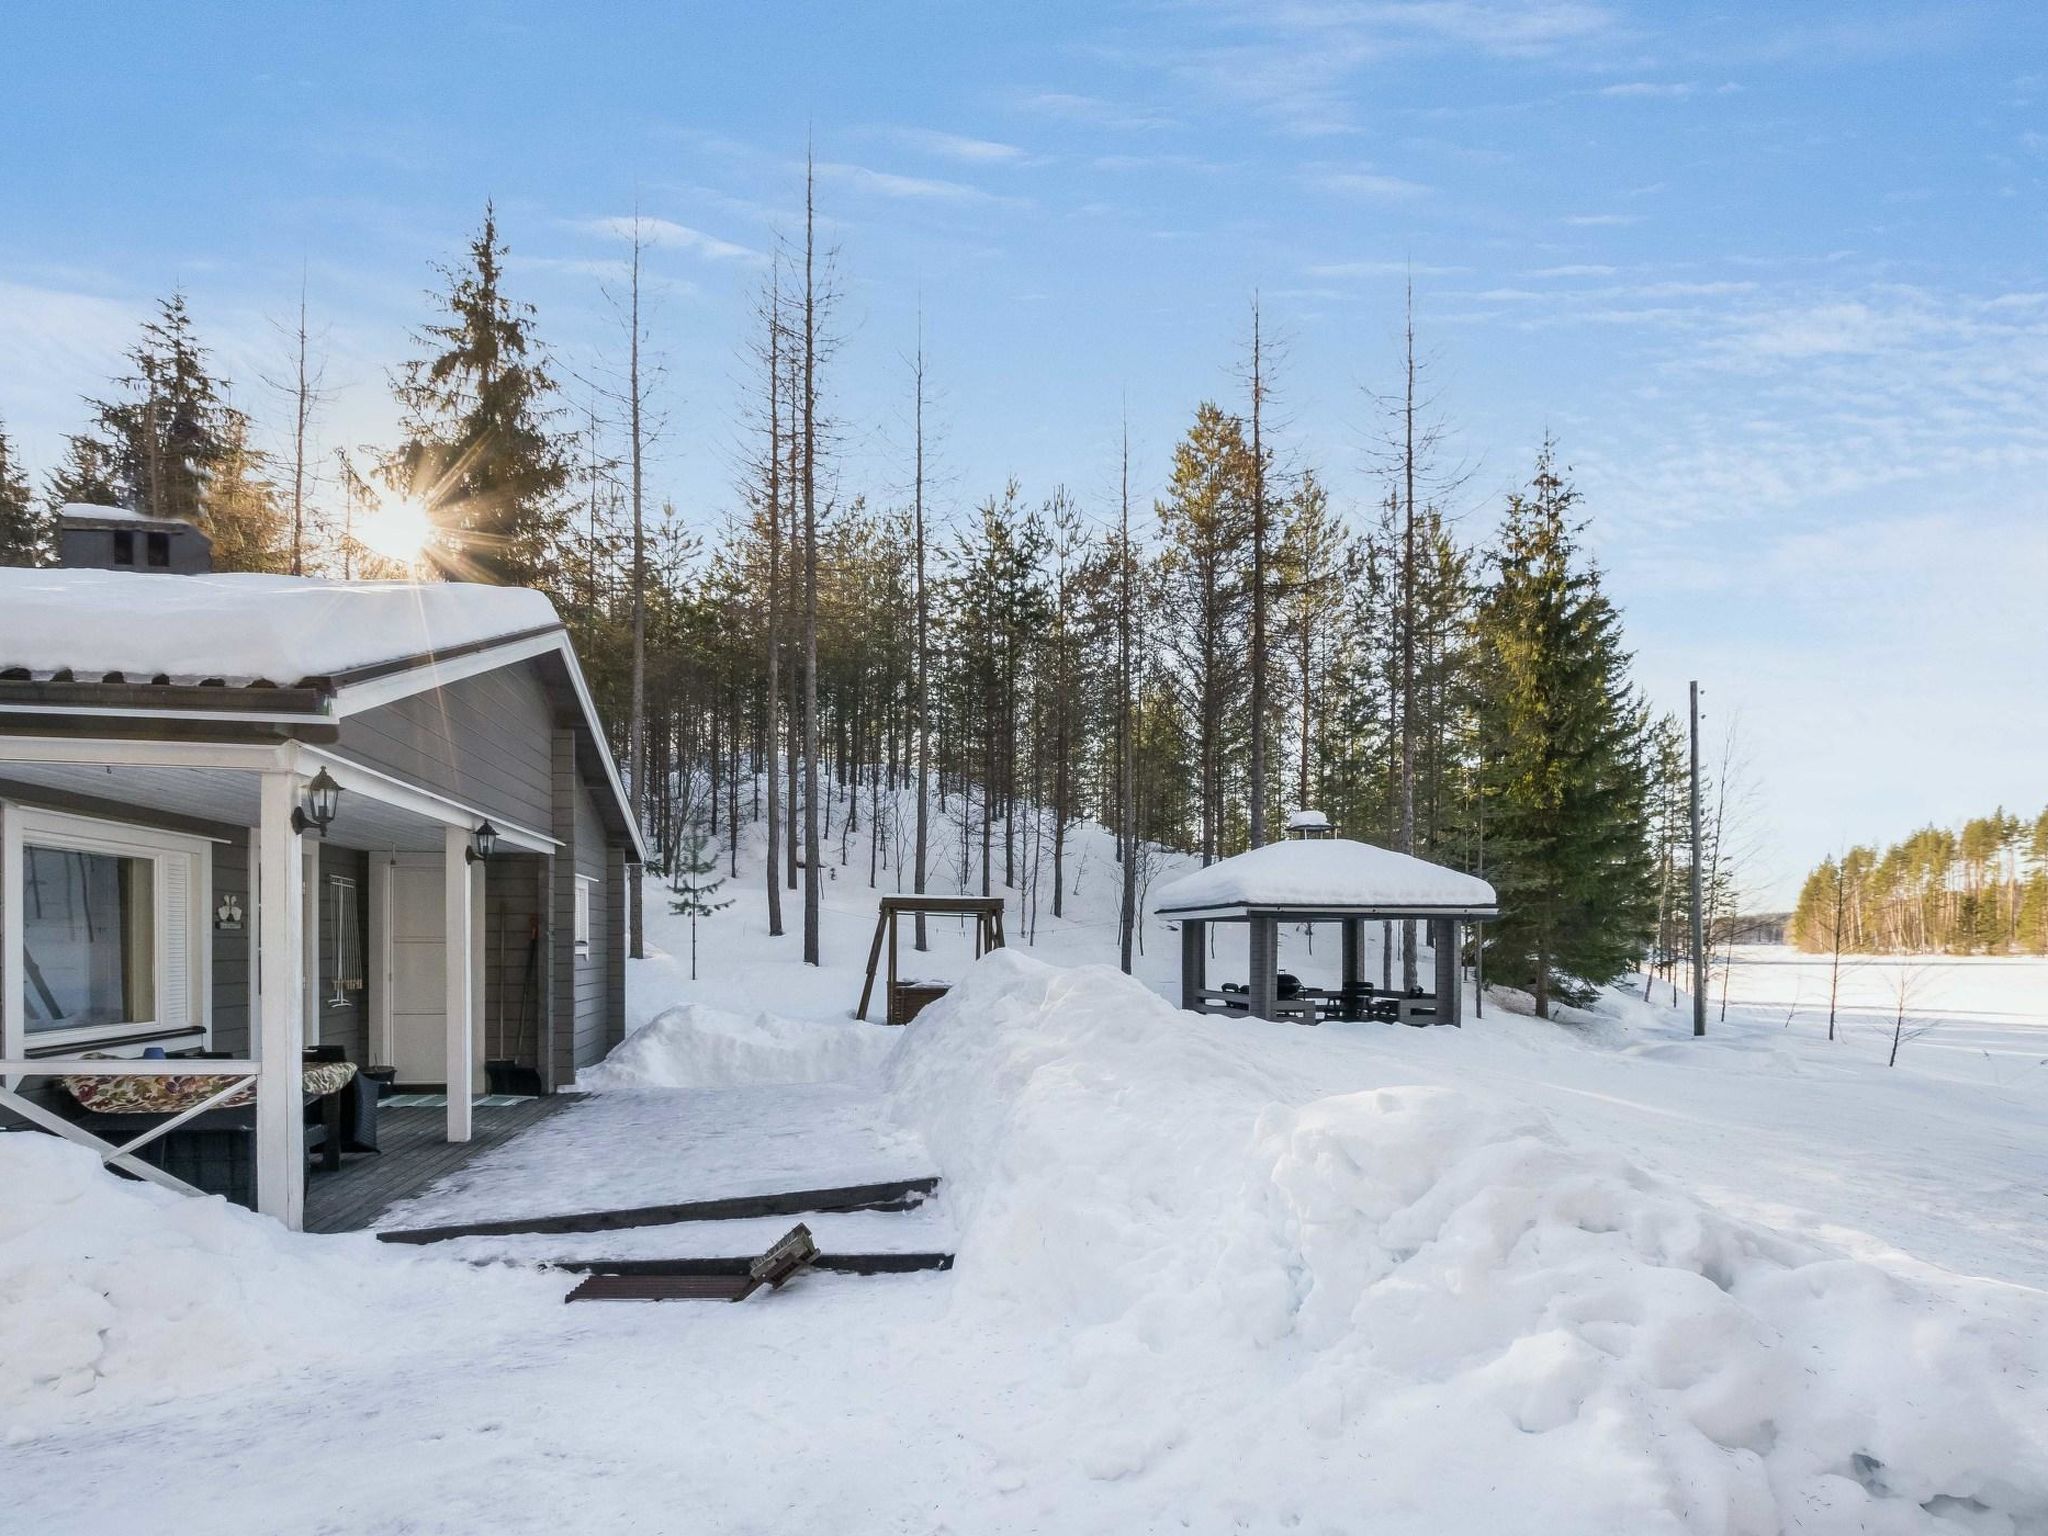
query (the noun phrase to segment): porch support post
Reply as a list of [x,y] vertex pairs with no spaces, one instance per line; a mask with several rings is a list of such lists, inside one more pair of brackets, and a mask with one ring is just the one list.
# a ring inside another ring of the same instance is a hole
[[1277,952],[1277,918],[1253,916],[1249,920],[1249,941],[1250,967],[1248,979],[1250,1004],[1249,1011],[1255,1017],[1270,1019],[1276,1018],[1278,957]]
[[1362,1016],[1361,993],[1364,982],[1363,969],[1363,919],[1347,918],[1341,922],[1341,955],[1340,988],[1342,1003],[1340,1014],[1344,1020],[1355,1020]]
[[257,1059],[257,1209],[295,1231],[302,1228],[306,1169],[304,1137],[303,1062],[304,1032],[303,858],[301,837],[290,825],[299,794],[299,776],[289,771],[266,771],[261,776],[257,858],[259,882],[256,907],[260,996]]
[[[24,904],[17,894],[25,889],[25,857],[18,818],[0,805],[0,1058],[19,1059],[25,1055],[25,968],[14,959],[24,953]],[[19,1079],[0,1075],[0,1089],[13,1090]]]
[[1190,919],[1181,923],[1181,985],[1183,1010],[1204,1012],[1204,1001],[1201,995],[1205,985],[1205,960],[1206,922]]
[[1452,917],[1431,920],[1430,931],[1435,960],[1436,1023],[1461,1025],[1461,984],[1457,953],[1458,921]]
[[473,933],[472,882],[466,855],[470,846],[470,831],[463,826],[444,826],[444,923],[447,1117],[446,1141],[465,1142],[471,1138],[474,1046],[472,937]]

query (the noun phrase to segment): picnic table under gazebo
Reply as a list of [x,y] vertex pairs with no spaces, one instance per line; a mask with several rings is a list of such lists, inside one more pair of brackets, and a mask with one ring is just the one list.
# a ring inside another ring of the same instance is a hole
[[[1316,1022],[1325,1017],[1352,1019],[1390,1015],[1408,1022],[1460,1023],[1462,1010],[1458,957],[1462,925],[1498,917],[1497,895],[1488,883],[1473,875],[1364,842],[1330,836],[1296,837],[1218,861],[1163,888],[1154,897],[1153,912],[1181,924],[1181,1002],[1190,1011]],[[1433,989],[1427,993],[1376,993],[1364,976],[1364,927],[1367,922],[1412,920],[1426,924],[1435,959]],[[1295,987],[1283,998],[1278,936],[1282,924],[1332,923],[1341,929],[1340,984],[1336,990]],[[1241,990],[1210,988],[1207,983],[1208,924],[1216,922],[1248,924],[1250,972]]]

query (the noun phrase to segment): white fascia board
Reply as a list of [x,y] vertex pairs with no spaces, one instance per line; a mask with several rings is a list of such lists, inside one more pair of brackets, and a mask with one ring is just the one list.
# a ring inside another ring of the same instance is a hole
[[43,703],[0,703],[0,716],[58,716],[88,718],[160,720],[171,719],[236,724],[302,725],[328,722],[332,717],[328,711],[241,711],[210,709],[189,710]]
[[137,739],[41,737],[0,734],[0,764],[19,763],[236,769],[258,771],[288,767],[291,744],[175,742]]
[[629,799],[602,731],[598,715],[573,648],[564,634],[561,641],[561,650],[573,688],[590,728],[608,783],[627,829],[630,848],[636,857],[633,862],[646,864],[647,850]]

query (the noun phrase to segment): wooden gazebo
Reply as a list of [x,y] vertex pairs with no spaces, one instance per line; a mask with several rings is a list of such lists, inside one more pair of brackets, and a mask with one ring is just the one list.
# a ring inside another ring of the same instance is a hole
[[923,1008],[947,993],[949,983],[900,978],[898,951],[898,919],[904,915],[970,915],[974,920],[974,959],[1004,945],[1004,898],[991,897],[900,894],[882,896],[857,1017],[866,1018],[885,941],[887,948],[886,1024],[907,1025]]
[[[1395,1017],[1407,1022],[1460,1023],[1462,1006],[1458,959],[1461,925],[1498,916],[1495,892],[1484,880],[1434,863],[1354,840],[1323,836],[1274,843],[1212,864],[1167,886],[1155,897],[1154,914],[1180,922],[1182,942],[1181,1005],[1191,1011],[1317,1022],[1322,1018]],[[1433,991],[1419,995],[1376,993],[1364,977],[1364,926],[1368,921],[1426,922],[1435,958]],[[1341,981],[1336,991],[1301,988],[1288,998],[1280,996],[1279,929],[1283,923],[1339,924],[1342,940]],[[1249,975],[1242,990],[1211,990],[1207,985],[1207,924],[1238,921],[1249,925]]]

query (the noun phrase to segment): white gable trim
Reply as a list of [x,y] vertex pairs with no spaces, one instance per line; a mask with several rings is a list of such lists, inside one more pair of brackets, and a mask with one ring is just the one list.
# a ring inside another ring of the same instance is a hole
[[338,688],[334,695],[333,713],[339,719],[567,647],[567,636],[558,630],[469,651],[452,658],[434,660]]
[[556,630],[473,651],[445,661],[435,661],[338,688],[334,697],[334,717],[341,718],[510,665],[555,653],[562,658],[579,708],[600,757],[607,782],[627,829],[634,862],[646,862],[647,850],[632,813],[630,801],[606,741],[597,710],[566,630]]

